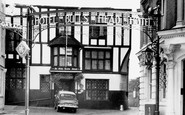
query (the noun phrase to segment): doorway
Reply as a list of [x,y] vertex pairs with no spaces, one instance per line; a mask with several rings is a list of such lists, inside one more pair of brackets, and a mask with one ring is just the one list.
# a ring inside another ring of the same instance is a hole
[[57,92],[59,90],[72,91],[74,92],[75,87],[74,89],[75,85],[74,84],[74,80],[71,80],[61,79],[59,80],[57,81],[59,82],[55,82],[54,87],[55,92]]

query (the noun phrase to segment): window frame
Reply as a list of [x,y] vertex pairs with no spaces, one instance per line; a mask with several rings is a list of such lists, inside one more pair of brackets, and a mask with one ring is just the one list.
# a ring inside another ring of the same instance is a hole
[[[111,49],[94,49],[86,48],[88,49],[84,49],[83,54],[83,70],[87,72],[89,71],[92,72],[94,71],[95,72],[99,71],[97,72],[110,72],[112,71],[112,67],[113,63],[112,58],[113,50]],[[97,58],[92,56],[92,52],[98,52],[95,54],[99,54],[99,52],[103,52],[103,58],[100,58],[100,55],[97,55]],[[99,69],[99,66],[101,61],[103,61],[103,69]],[[106,69],[106,62],[109,62],[109,69]],[[87,57],[86,58],[86,53],[88,52],[90,53],[89,55],[91,56]],[[93,69],[93,60],[95,65],[96,64],[97,64],[95,69],[94,67]],[[109,53],[109,57],[106,57],[106,53]],[[89,65],[90,67],[91,68],[86,68],[86,65]],[[90,61],[88,62],[90,63],[86,64],[87,62],[85,61]]]
[[[45,93],[49,93],[51,90],[50,77],[50,75],[48,74],[41,74],[40,77],[40,92]],[[44,86],[48,86],[48,90],[47,91],[44,89],[43,88]],[[46,81],[46,77],[49,77],[49,81]],[[42,82],[42,78],[43,76],[45,80],[43,81]],[[48,84],[46,85],[41,85],[43,84]]]
[[[86,79],[85,82],[86,82],[86,86],[84,87],[86,87],[85,98],[86,101],[109,101],[109,80],[107,79]],[[106,88],[105,89],[97,88],[99,84],[104,84],[102,83],[97,84],[99,83],[97,82],[101,82],[99,81],[107,83],[105,85],[107,86],[105,86]],[[88,91],[93,92],[97,92],[95,93],[90,93],[90,98],[89,95],[87,99],[87,95],[89,94]],[[104,94],[105,97],[101,97],[102,92],[105,92],[105,96]],[[93,81],[95,84],[95,86],[93,86]],[[88,82],[90,83],[90,86],[87,85],[89,85]],[[94,87],[96,88],[91,88]],[[94,95],[95,97],[92,96]],[[104,98],[106,99],[103,99]]]
[[[6,89],[10,90],[19,89],[25,89],[25,75],[26,69],[23,67],[12,67],[10,68],[9,66],[8,71],[7,73],[6,71]],[[11,73],[14,72],[13,74],[15,75],[13,77]],[[19,86],[21,87],[18,87],[18,83],[20,83]],[[10,84],[14,84],[14,86],[12,85]],[[17,81],[19,80],[22,82]],[[19,69],[21,70],[18,70]]]
[[[52,53],[51,56],[52,54],[51,58],[52,56],[51,61],[51,66],[55,68],[55,67],[58,68],[62,68],[66,67],[71,68],[78,68],[79,66],[79,50],[75,47],[67,47],[67,49],[71,48],[72,49],[72,53],[71,55],[67,55],[67,60],[69,56],[70,58],[71,56],[71,66],[69,65],[66,66],[65,62],[65,58],[66,54],[65,56],[66,51],[65,50],[66,50],[65,46],[55,46],[50,49],[52,49]],[[62,65],[60,65],[60,57],[64,57],[64,64]],[[64,52],[64,53],[61,54],[60,50],[62,49],[60,48],[64,48]],[[56,53],[55,54],[55,49],[57,49]],[[75,62],[74,60],[76,60],[76,64]],[[56,62],[55,59],[54,58],[56,58]],[[56,63],[56,66],[55,64]]]

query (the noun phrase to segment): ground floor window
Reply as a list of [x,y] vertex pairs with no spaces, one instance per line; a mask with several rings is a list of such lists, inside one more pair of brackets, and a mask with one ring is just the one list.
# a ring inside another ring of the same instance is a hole
[[25,68],[23,67],[11,67],[13,68],[9,68],[7,69],[6,78],[6,89],[25,89]]
[[50,92],[50,75],[40,75],[40,91],[43,92]]
[[108,100],[108,94],[109,86],[108,88],[109,84],[109,81],[106,79],[86,79],[86,100],[95,100],[99,101],[99,100],[103,101],[104,100]]
[[167,88],[167,77],[166,68],[167,68],[165,63],[162,63],[161,65],[160,74],[159,83],[160,87],[159,91],[160,89],[160,96],[161,94],[160,98],[162,99],[165,99],[166,98]]

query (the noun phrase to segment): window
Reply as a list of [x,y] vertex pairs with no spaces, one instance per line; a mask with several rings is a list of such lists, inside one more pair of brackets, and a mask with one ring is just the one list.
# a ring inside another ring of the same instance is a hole
[[101,36],[106,36],[107,34],[107,27],[103,26],[91,26],[89,27],[90,31],[88,32],[90,32],[89,36],[90,34],[90,38],[97,38]]
[[[63,26],[64,23],[60,23],[59,26],[59,35],[65,36],[66,35],[73,35],[74,33],[74,27],[70,26]],[[61,24],[62,24],[62,25],[61,26]]]
[[13,68],[12,66],[12,68],[8,68],[7,70],[6,77],[6,89],[25,89],[25,68],[17,67]]
[[66,47],[54,47],[53,50],[53,67],[78,67],[78,48],[69,47],[68,46],[66,51]]
[[43,92],[50,92],[50,75],[40,75],[40,91]]
[[148,70],[148,77],[149,89],[148,88],[149,92],[149,99],[152,99],[152,69],[150,67]]
[[92,49],[85,49],[84,58],[84,69],[88,71],[88,70],[95,71],[111,71],[112,67],[111,69],[112,65],[112,57],[111,59],[112,50],[108,49],[104,50]]
[[15,49],[20,42],[21,37],[17,34],[14,32],[13,31],[15,30],[6,30],[6,53],[11,53],[15,52]]
[[109,87],[108,89],[109,83],[108,85],[108,80],[96,79],[86,79],[86,100],[95,100],[99,101],[99,100],[103,101],[108,100],[108,93]]
[[162,63],[160,71],[160,77],[159,81],[161,82],[159,82],[160,88],[160,94],[162,99],[166,98],[166,92],[167,88],[166,90],[167,81],[167,77],[166,68],[166,64],[164,63]]
[[107,27],[103,26],[90,26],[89,28],[89,32],[90,44],[93,45],[106,45],[107,31]]

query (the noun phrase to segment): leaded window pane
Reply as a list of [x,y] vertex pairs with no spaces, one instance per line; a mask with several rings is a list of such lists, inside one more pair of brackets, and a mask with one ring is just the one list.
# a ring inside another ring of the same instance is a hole
[[105,55],[107,60],[108,59],[110,58],[110,52],[107,52],[107,50]]
[[78,52],[75,48],[74,50],[74,55],[77,56],[78,54]]
[[54,66],[58,66],[58,57],[56,55],[54,58]]
[[15,78],[16,77],[16,73],[14,72],[16,72],[15,69],[16,68],[10,68],[10,77]]
[[105,60],[105,70],[110,70],[110,60]]
[[90,58],[90,51],[86,51],[85,54],[85,58]]
[[65,66],[65,56],[60,56],[59,62],[59,66]]
[[58,47],[54,47],[54,55],[58,55]]
[[97,69],[97,60],[92,60],[92,69]]
[[104,59],[104,53],[105,52],[102,51],[98,52],[99,59]]
[[21,78],[22,76],[22,68],[17,68],[17,77]]
[[77,67],[77,57],[74,57],[73,62],[74,67]]
[[60,47],[60,54],[65,54],[65,48],[64,47]]
[[48,75],[41,75],[40,78],[40,88],[41,92],[49,92],[50,90],[50,76]]
[[92,51],[92,59],[97,59],[97,51]]
[[86,91],[86,100],[91,100],[91,95],[92,95],[91,91]]
[[67,66],[72,66],[72,57],[69,57],[68,55],[67,60]]
[[85,62],[85,68],[86,70],[90,70],[91,68],[91,63],[89,59],[86,59]]
[[10,79],[10,89],[15,89],[16,87],[16,80],[14,79]]
[[23,87],[23,83],[22,79],[17,79],[16,82],[16,88],[18,89],[22,89]]
[[72,47],[68,47],[67,50],[67,55],[72,55]]
[[104,66],[103,61],[104,60],[99,60],[98,69],[101,69],[102,70]]

